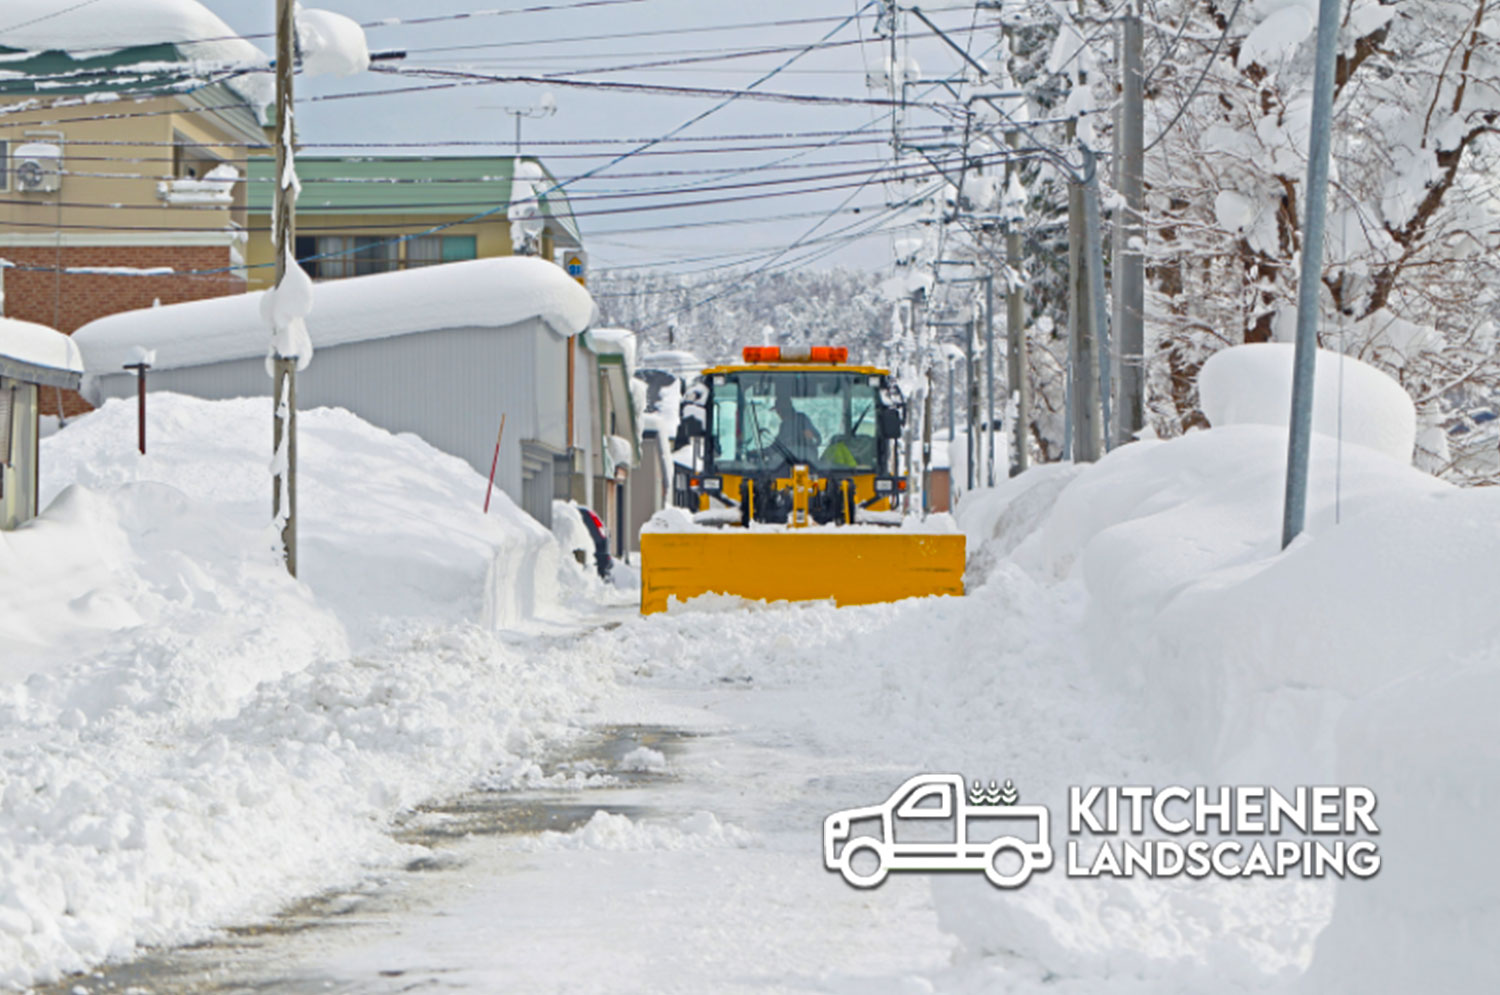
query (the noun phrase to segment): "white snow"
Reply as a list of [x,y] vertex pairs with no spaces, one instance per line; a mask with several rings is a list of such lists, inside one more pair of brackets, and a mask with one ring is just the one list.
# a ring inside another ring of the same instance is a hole
[[296,28],[301,55],[301,72],[307,76],[328,75],[347,77],[364,71],[369,68],[370,58],[366,37],[358,22],[344,15],[325,10],[304,8],[299,4],[295,13]]
[[17,361],[44,368],[82,373],[84,369],[83,360],[77,344],[68,336],[48,327],[36,323],[10,318],[0,318],[0,355]]
[[[585,329],[594,315],[594,303],[588,292],[556,265],[533,258],[489,258],[325,282],[317,285],[318,310],[307,318],[308,330],[323,347],[437,329],[465,327],[498,328],[539,316],[560,335],[571,336]],[[130,348],[139,346],[156,350],[160,368],[169,369],[265,355],[267,330],[259,309],[264,290],[252,293],[119,313],[90,322],[73,334],[91,370],[109,371],[121,366]]]
[[1242,41],[1236,65],[1241,69],[1256,63],[1274,70],[1279,63],[1290,59],[1300,45],[1312,35],[1317,18],[1317,4],[1311,0],[1275,0],[1257,5],[1262,10],[1270,10]]
[[[270,59],[259,49],[240,37],[219,17],[196,0],[111,0],[107,3],[80,3],[75,0],[7,0],[4,15],[7,27],[3,45],[33,51],[61,50],[77,56],[119,51],[126,48],[167,43],[176,44],[191,61],[205,63],[205,69],[217,67],[269,67]],[[228,85],[248,101],[259,115],[274,103],[274,80],[268,72],[250,72],[228,80]]]
[[539,164],[534,161],[516,158],[513,171],[510,202],[507,211],[507,219],[510,223],[513,252],[519,255],[533,252],[545,226],[545,218],[542,212],[540,197],[549,185]]
[[[268,561],[262,472],[266,404],[154,397],[153,456],[131,452],[131,406],[114,402],[47,439],[48,493],[77,482],[35,525],[0,539],[0,579],[25,578],[28,602],[0,609],[0,631],[32,659],[0,677],[0,867],[0,980],[23,984],[151,942],[185,940],[401,856],[383,827],[399,807],[470,782],[488,764],[493,784],[558,790],[588,818],[574,831],[471,842],[463,872],[436,904],[383,915],[371,934],[323,936],[296,971],[275,959],[273,976],[368,991],[378,968],[403,988],[568,990],[1065,992],[1069,995],[1488,991],[1500,973],[1500,891],[1486,861],[1487,828],[1500,820],[1500,743],[1491,733],[1500,680],[1500,624],[1492,608],[1500,535],[1500,491],[1456,488],[1416,471],[1389,449],[1313,436],[1308,531],[1287,551],[1279,549],[1286,427],[1224,416],[1208,431],[1121,446],[1094,465],[1047,465],[964,497],[958,516],[971,548],[968,595],[842,609],[710,598],[572,638],[510,646],[475,625],[477,561],[516,530],[477,513],[483,481],[460,463],[338,412],[306,412],[304,580],[293,583]],[[875,892],[856,892],[819,867],[818,826],[834,809],[873,804],[922,770],[1014,780],[1024,801],[1059,807],[1072,784],[1363,784],[1377,793],[1382,871],[1370,880],[1083,880],[1052,870],[1007,893],[972,875],[897,875]],[[607,764],[545,775],[534,756],[597,707],[613,721],[690,726],[705,733],[678,752],[652,738]],[[1236,349],[1202,391],[1229,412],[1285,375],[1262,369]],[[1395,416],[1372,381],[1346,392],[1345,439],[1384,439]],[[664,527],[693,528],[686,513],[670,512]],[[632,773],[653,786],[620,789]]]
[[262,319],[271,332],[267,358],[267,374],[273,375],[273,362],[277,357],[296,358],[298,371],[305,370],[310,363],[314,352],[306,321],[313,309],[314,291],[312,280],[296,261],[290,248],[287,249],[283,278],[275,287],[262,293],[259,300],[259,308]]
[[[1321,349],[1317,352],[1312,431],[1333,438],[1342,433],[1344,441],[1376,449],[1403,463],[1411,462],[1416,430],[1416,409],[1407,391],[1388,375],[1358,360]],[[1200,405],[1214,427],[1244,424],[1285,426],[1289,423],[1294,345],[1281,343],[1262,343],[1223,349],[1209,358],[1199,376]]]
[[170,206],[212,204],[228,205],[232,203],[234,186],[241,178],[238,169],[231,164],[223,163],[213,168],[202,178],[176,178],[157,182],[158,197]]
[[481,514],[482,477],[412,436],[391,436],[338,409],[301,412],[301,580],[291,580],[273,554],[264,474],[270,404],[253,400],[213,402],[157,393],[149,401],[150,456],[133,451],[135,405],[113,401],[44,440],[43,515],[21,530],[1,534],[0,682],[0,984],[25,985],[128,953],[137,943],[181,943],[217,923],[267,916],[290,899],[404,858],[384,828],[396,812],[433,793],[462,787],[493,763],[520,764],[545,740],[566,734],[603,686],[586,661],[550,651],[516,652],[491,626],[572,617],[558,605],[558,554],[549,534],[499,493]]

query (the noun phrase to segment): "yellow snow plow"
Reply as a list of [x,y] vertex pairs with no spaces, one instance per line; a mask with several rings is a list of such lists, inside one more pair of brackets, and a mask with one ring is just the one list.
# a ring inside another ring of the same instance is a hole
[[919,596],[963,594],[964,535],[902,516],[906,479],[897,475],[897,442],[902,436],[904,405],[886,370],[849,364],[843,348],[816,347],[795,353],[775,347],[747,347],[743,363],[709,368],[684,404],[677,442],[694,448],[692,467],[680,467],[674,501],[679,510],[648,525],[641,533],[643,613],[663,612],[670,602],[716,592],[758,600],[831,600],[840,605],[866,604]]

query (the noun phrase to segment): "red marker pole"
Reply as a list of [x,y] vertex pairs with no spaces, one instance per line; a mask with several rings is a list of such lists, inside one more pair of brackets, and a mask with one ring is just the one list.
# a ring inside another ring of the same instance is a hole
[[150,368],[150,364],[143,362],[128,364],[124,368],[128,370],[134,370],[138,378],[138,446],[141,456],[146,454],[146,371]]
[[488,514],[493,487],[493,482],[497,467],[505,423],[506,416],[503,412],[496,444],[483,507],[484,512]]

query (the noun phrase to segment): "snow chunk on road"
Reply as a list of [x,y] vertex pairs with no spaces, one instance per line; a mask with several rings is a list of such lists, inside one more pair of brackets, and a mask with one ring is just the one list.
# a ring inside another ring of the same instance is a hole
[[641,746],[627,753],[619,761],[615,769],[622,771],[639,772],[664,772],[668,766],[665,755],[658,751],[645,746]]
[[[1322,349],[1317,352],[1312,431],[1333,438],[1341,432],[1345,441],[1376,449],[1403,463],[1411,462],[1416,430],[1416,411],[1412,400],[1399,383],[1381,371],[1358,360]],[[1212,427],[1246,424],[1285,426],[1289,424],[1294,346],[1286,343],[1264,343],[1227,348],[1211,356],[1203,367],[1198,380],[1202,408]],[[1342,364],[1343,396],[1340,401],[1339,382]]]
[[743,829],[723,823],[711,812],[700,811],[674,822],[635,821],[624,815],[598,810],[586,824],[572,833],[545,832],[516,842],[515,848],[529,851],[566,850],[638,851],[661,850],[702,850],[729,847],[743,848],[753,845],[754,837]]

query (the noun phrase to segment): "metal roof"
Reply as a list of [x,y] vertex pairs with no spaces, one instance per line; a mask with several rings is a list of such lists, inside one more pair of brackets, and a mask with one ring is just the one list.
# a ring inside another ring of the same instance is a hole
[[195,80],[194,67],[175,44],[162,44],[133,47],[107,53],[76,56],[62,51],[32,52],[0,45],[5,73],[0,74],[0,94],[38,93],[67,94],[165,88]]
[[[303,188],[296,203],[299,214],[449,215],[462,219],[499,208],[491,217],[505,221],[504,210],[510,203],[514,157],[382,157],[342,157],[298,156],[295,169]],[[258,156],[249,162],[249,210],[254,213],[270,213],[274,191],[274,160]],[[582,242],[566,195],[559,191],[542,198],[543,211],[576,246]],[[555,183],[555,178],[542,166],[544,174]]]

